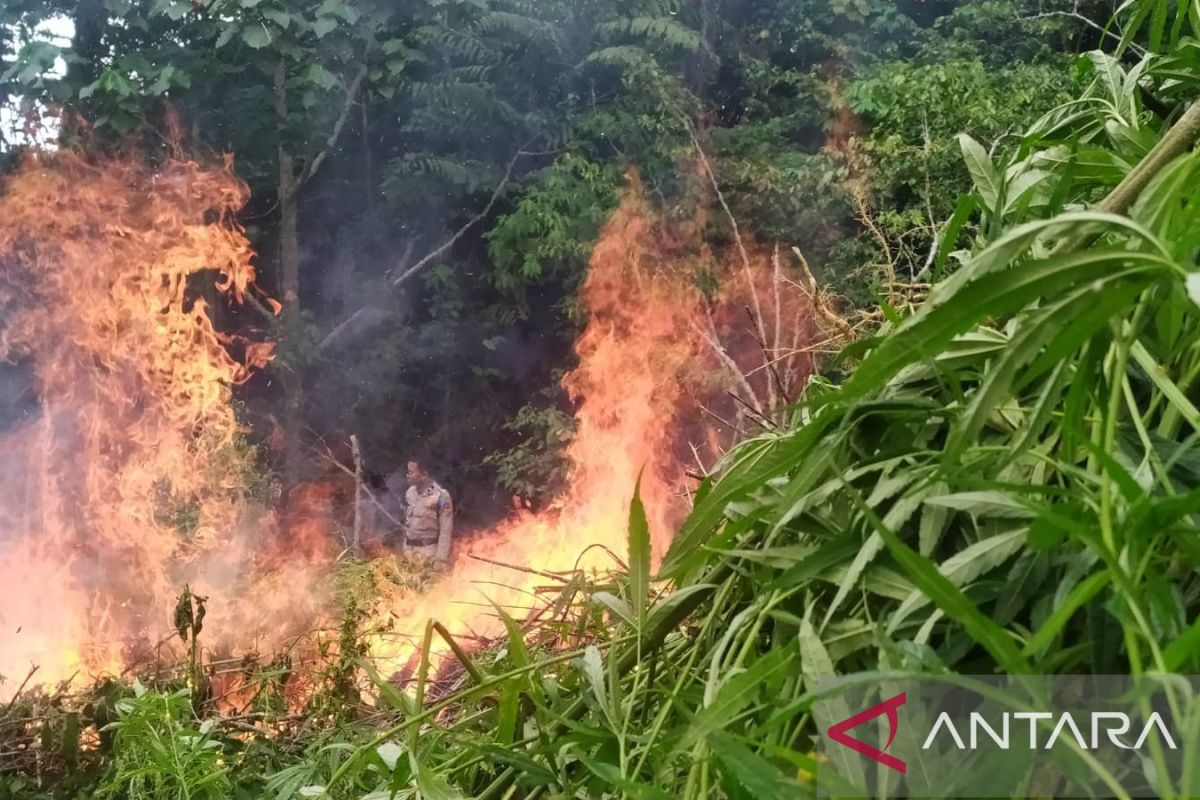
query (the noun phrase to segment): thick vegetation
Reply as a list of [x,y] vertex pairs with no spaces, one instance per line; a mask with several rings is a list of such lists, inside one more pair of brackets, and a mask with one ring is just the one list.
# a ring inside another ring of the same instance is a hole
[[[68,742],[79,785],[122,797],[476,797],[789,798],[813,793],[812,679],[825,675],[897,670],[933,673],[1185,672],[1200,667],[1197,514],[1200,510],[1200,469],[1192,450],[1200,428],[1194,383],[1200,371],[1200,287],[1197,282],[1200,105],[1200,18],[1183,6],[1126,2],[1102,45],[1066,67],[1061,51],[1021,53],[1029,62],[1006,71],[973,55],[968,32],[1011,18],[1012,3],[970,3],[942,20],[937,35],[859,75],[845,96],[873,123],[863,175],[853,159],[831,167],[844,194],[803,183],[822,155],[776,144],[787,115],[712,131],[725,169],[745,179],[739,211],[752,216],[755,180],[866,209],[869,226],[829,243],[825,263],[865,265],[871,278],[922,275],[932,287],[921,304],[884,289],[884,325],[841,355],[844,379],[815,379],[791,411],[790,424],[740,444],[703,489],[657,575],[651,575],[647,527],[637,499],[630,510],[628,570],[596,584],[565,586],[563,623],[527,632],[509,618],[507,642],[461,658],[462,672],[437,677],[422,657],[414,691],[399,691],[364,662],[343,658],[316,699],[337,697],[349,675],[370,682],[373,708],[317,714],[277,734],[200,723],[185,691],[98,692],[87,723],[111,714],[98,761],[76,753],[80,724],[48,715],[46,745]],[[664,177],[680,129],[637,103],[663,104],[638,89],[616,104],[595,106],[572,120],[570,151],[536,173],[488,235],[498,287],[515,274],[549,274],[580,256],[613,166],[580,143],[589,133],[622,131],[662,148]],[[568,59],[646,67],[631,39],[695,53],[705,49],[673,15],[616,18],[592,11],[584,29],[615,37]],[[825,12],[763,21],[765,35],[829,43],[814,27],[826,14],[857,14],[862,32],[916,24],[911,17],[852,2],[820,4]],[[684,83],[621,75],[628,85],[674,91],[683,108],[696,97]],[[27,797],[44,790],[29,776],[0,780],[0,796]],[[530,18],[484,17],[482,32],[500,37]],[[784,237],[780,212],[761,208],[763,230]],[[1162,796],[1196,796],[1197,786],[1169,786],[1160,774]],[[535,233],[556,208],[568,219],[544,237]],[[541,45],[562,53],[562,29],[538,34]],[[745,69],[748,76],[785,69],[769,58]],[[341,652],[353,653],[357,633],[350,613]],[[744,106],[783,102],[767,90]],[[955,134],[982,118],[999,127]],[[1031,97],[1062,100],[1030,110]],[[810,72],[785,76],[806,86]],[[423,653],[440,633],[429,627]]]
[[[1074,52],[1094,46],[1099,34],[1068,14],[1070,0],[775,2],[544,2],[379,2],[244,0],[194,3],[159,0],[19,0],[0,7],[0,97],[15,113],[38,102],[69,103],[97,138],[153,151],[174,138],[190,152],[231,152],[254,197],[245,216],[266,290],[288,306],[282,324],[249,311],[224,322],[262,328],[281,345],[279,360],[243,393],[248,417],[280,468],[290,455],[292,478],[321,468],[322,439],[336,447],[357,433],[368,472],[391,473],[412,453],[431,460],[466,514],[487,517],[508,507],[507,491],[538,501],[555,496],[563,470],[556,451],[529,442],[563,442],[570,434],[570,405],[557,385],[581,323],[574,299],[597,228],[614,207],[626,170],[633,166],[667,214],[690,219],[705,187],[679,165],[695,156],[689,125],[695,128],[742,226],[763,240],[802,246],[819,278],[867,305],[882,273],[919,271],[967,184],[953,137],[965,130],[988,147],[1066,97]],[[714,214],[704,234],[716,247],[729,240],[728,221]],[[54,39],[45,26],[57,16],[75,23],[72,41]],[[27,125],[15,121],[0,149],[18,154]],[[1082,10],[1103,19],[1105,2],[1095,0]],[[269,439],[275,419],[287,435]],[[477,488],[500,485],[495,499]]]

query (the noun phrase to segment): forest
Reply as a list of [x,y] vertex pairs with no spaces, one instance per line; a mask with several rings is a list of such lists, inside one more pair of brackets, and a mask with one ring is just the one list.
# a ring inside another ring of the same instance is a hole
[[[11,798],[403,798],[1200,797],[1200,620],[1200,455],[1200,278],[1200,4],[1170,0],[0,0],[0,742],[0,800]],[[1088,675],[1096,703],[1130,695],[1136,733],[1158,718],[1167,744],[1129,755],[1087,744],[1024,756],[921,745],[932,687],[956,686],[1024,710]],[[454,505],[451,557],[432,561],[409,549],[415,461]],[[849,741],[842,726],[907,695]]]

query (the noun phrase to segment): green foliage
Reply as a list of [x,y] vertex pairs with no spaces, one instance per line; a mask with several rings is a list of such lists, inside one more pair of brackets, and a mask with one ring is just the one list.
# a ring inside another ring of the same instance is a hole
[[231,782],[223,763],[222,742],[213,736],[214,721],[196,722],[187,691],[163,692],[148,690],[135,682],[133,696],[117,703],[118,719],[106,728],[113,734],[113,754],[109,770],[96,792],[96,797],[135,800],[162,800],[169,797],[184,800],[224,799],[230,796]]
[[1070,79],[1064,58],[1044,65],[1016,65],[1001,69],[987,67],[980,60],[958,61],[925,65],[902,62],[881,65],[874,76],[853,84],[847,92],[852,108],[872,125],[870,135],[863,144],[863,152],[870,160],[870,181],[885,228],[896,237],[911,229],[939,224],[951,216],[957,199],[968,187],[956,135],[963,132],[985,143],[985,148],[1015,143],[1032,116],[1050,109],[1065,101]]
[[551,278],[564,278],[573,283],[581,278],[593,242],[602,223],[615,205],[618,183],[615,171],[575,155],[563,155],[537,175],[532,186],[526,190],[512,212],[500,219],[487,235],[490,254],[494,265],[493,279],[501,290],[512,291],[524,285]]
[[498,451],[486,457],[485,463],[495,468],[498,484],[505,490],[519,497],[541,503],[555,498],[567,484],[569,465],[563,456],[563,449],[573,436],[574,418],[557,408],[528,405],[521,408],[505,425],[506,429],[519,436],[519,443],[510,449]]
[[[1200,327],[1186,285],[1196,250],[1180,242],[1195,221],[1168,209],[1193,207],[1195,155],[1180,156],[1154,176],[1126,217],[1070,210],[1112,188],[1123,174],[1078,169],[1095,156],[1078,148],[1080,131],[1115,164],[1138,160],[1117,120],[1132,121],[1154,147],[1167,126],[1137,111],[1139,88],[1101,54],[1089,57],[1083,98],[1054,110],[1026,132],[1013,157],[996,164],[974,140],[961,141],[987,222],[972,253],[922,308],[877,339],[868,356],[841,388],[813,387],[805,400],[807,424],[746,443],[730,457],[723,479],[700,501],[664,564],[664,574],[687,580],[713,559],[695,547],[717,520],[727,516],[725,539],[747,518],[758,519],[737,535],[738,549],[798,547],[820,553],[848,537],[852,543],[837,566],[795,582],[794,574],[775,566],[754,577],[759,584],[797,592],[795,613],[813,617],[816,635],[841,642],[830,663],[838,673],[897,666],[887,653],[900,645],[942,668],[983,674],[997,667],[1052,672],[1092,669],[1138,672],[1166,665],[1161,655],[1181,634],[1195,593],[1164,594],[1156,588],[1181,581],[1180,564],[1191,560],[1177,540],[1195,527],[1189,512],[1161,517],[1150,509],[1175,507],[1196,488],[1194,478],[1172,465],[1200,421],[1175,379],[1192,374],[1191,360]],[[1122,642],[1096,662],[1081,611],[1120,632]],[[882,630],[847,648],[839,632],[854,621],[870,619]],[[1062,613],[1055,613],[1076,587],[1087,590]],[[1157,57],[1133,69],[1153,74]],[[1105,103],[1085,102],[1100,93]]]

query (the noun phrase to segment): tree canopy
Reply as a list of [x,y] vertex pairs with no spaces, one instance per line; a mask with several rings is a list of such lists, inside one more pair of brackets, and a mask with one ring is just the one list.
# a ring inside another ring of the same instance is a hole
[[[231,153],[254,198],[245,213],[266,290],[287,308],[279,322],[243,313],[236,325],[269,326],[282,344],[273,371],[247,391],[248,412],[280,420],[298,443],[360,431],[370,465],[387,472],[412,452],[439,462],[452,483],[492,482],[534,498],[553,496],[561,470],[554,457],[525,444],[569,436],[569,406],[555,387],[581,322],[572,300],[599,226],[614,207],[628,170],[636,169],[657,203],[679,217],[700,197],[696,178],[678,168],[699,143],[712,160],[733,213],[756,237],[802,247],[820,280],[835,284],[856,302],[870,298],[873,270],[920,273],[967,180],[954,136],[965,131],[991,149],[1013,137],[1030,112],[1059,103],[1071,84],[1071,52],[1088,48],[1100,35],[1067,13],[1053,14],[1034,2],[654,2],[298,2],[227,0],[204,2],[46,1],[5,4],[4,92],[11,102],[70,108],[63,136],[155,150],[175,146],[199,153]],[[70,19],[75,33],[69,43],[38,34],[52,19]],[[703,236],[719,246],[730,234],[726,220],[714,216]]]

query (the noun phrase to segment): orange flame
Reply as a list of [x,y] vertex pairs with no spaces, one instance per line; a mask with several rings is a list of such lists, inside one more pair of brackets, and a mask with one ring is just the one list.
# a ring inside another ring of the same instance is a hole
[[[36,663],[41,681],[68,679],[77,671],[115,670],[169,635],[168,616],[174,597],[186,581],[200,594],[231,592],[254,551],[254,527],[242,489],[252,462],[232,407],[232,387],[271,358],[271,346],[223,335],[212,324],[213,308],[243,300],[254,279],[250,245],[232,216],[248,199],[248,188],[233,176],[230,164],[207,170],[192,162],[169,160],[155,170],[133,161],[93,161],[64,153],[31,158],[0,193],[0,356],[26,365],[41,412],[8,428],[1,445],[9,468],[0,488],[0,674],[18,680]],[[287,609],[287,599],[247,609],[217,603],[209,626],[243,637],[270,624],[269,614]]]
[[[735,432],[710,419],[734,420],[741,412],[726,392],[766,394],[766,381],[778,378],[798,387],[811,370],[811,360],[797,348],[807,338],[812,312],[807,295],[784,284],[761,254],[749,265],[716,268],[722,291],[706,299],[696,285],[702,256],[648,211],[635,181],[594,246],[580,300],[591,318],[576,346],[579,364],[562,382],[576,404],[576,433],[566,452],[570,463],[569,489],[544,514],[522,513],[472,543],[471,554],[488,560],[459,556],[454,569],[423,596],[398,598],[385,606],[376,623],[397,629],[375,642],[371,654],[395,670],[409,669],[426,619],[435,618],[454,634],[483,638],[502,636],[505,629],[489,603],[496,603],[520,619],[522,609],[534,610],[536,587],[550,583],[545,576],[513,570],[492,562],[555,573],[610,568],[626,557],[629,508],[637,476],[642,472],[641,493],[651,530],[653,562],[658,563],[689,506],[685,468],[698,457],[710,463]],[[745,308],[758,305],[770,350],[778,350],[768,370]],[[445,643],[434,641],[435,651],[445,652]]]

